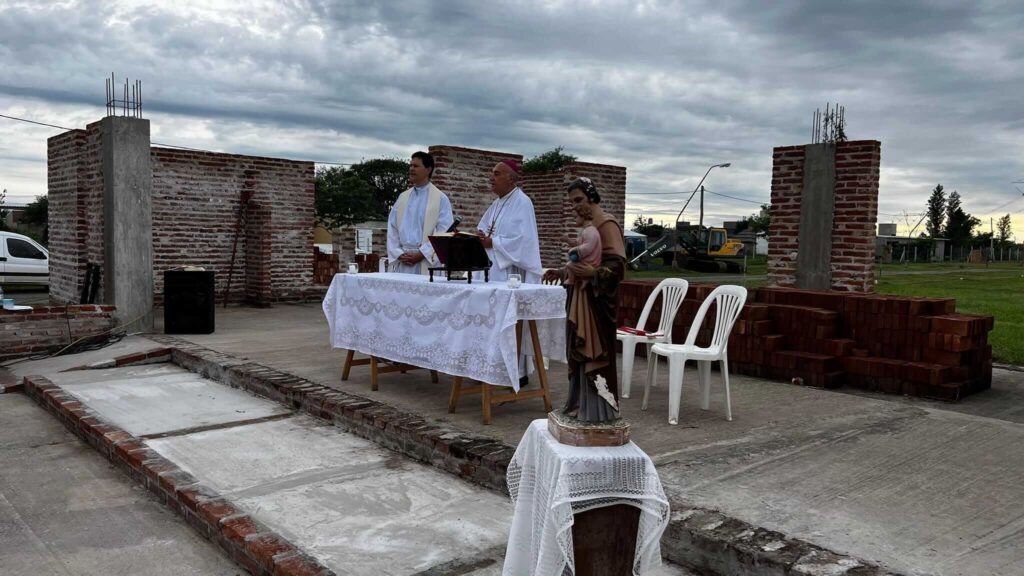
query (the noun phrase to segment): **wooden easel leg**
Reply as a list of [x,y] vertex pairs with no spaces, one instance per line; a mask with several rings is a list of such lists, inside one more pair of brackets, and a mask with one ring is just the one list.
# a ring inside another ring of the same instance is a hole
[[491,423],[491,385],[481,382],[482,392],[482,400],[483,424],[488,425]]
[[346,381],[348,380],[354,356],[354,350],[348,350],[346,356],[343,366],[341,378],[342,381]]
[[371,370],[371,391],[378,391],[378,361],[375,356],[371,356],[370,360]]
[[435,384],[439,382],[438,372],[435,370],[430,370],[431,380],[431,382]]
[[518,320],[515,327],[516,340],[517,350],[517,363],[522,354],[522,340],[523,324],[523,320]]
[[550,412],[552,409],[548,386],[546,370],[544,366],[539,337],[535,320],[529,320],[529,324],[534,355],[534,361],[537,370],[541,388],[543,392],[544,407],[546,412]]
[[462,376],[455,376],[453,377],[448,410],[449,413],[455,413],[461,393],[461,388],[463,380]]

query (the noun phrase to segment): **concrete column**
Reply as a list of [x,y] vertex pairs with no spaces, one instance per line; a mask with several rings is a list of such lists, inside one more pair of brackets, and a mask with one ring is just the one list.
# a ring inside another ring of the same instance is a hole
[[150,122],[143,119],[110,116],[101,120],[102,167],[104,194],[104,221],[105,263],[102,301],[117,306],[115,317],[119,324],[132,321],[131,331],[148,331],[153,329],[153,283],[152,208],[152,172],[150,150]]
[[802,194],[800,204],[799,243],[796,272],[796,287],[804,289],[829,290],[831,286],[831,254],[836,180],[835,147],[832,143],[806,145],[805,151]]

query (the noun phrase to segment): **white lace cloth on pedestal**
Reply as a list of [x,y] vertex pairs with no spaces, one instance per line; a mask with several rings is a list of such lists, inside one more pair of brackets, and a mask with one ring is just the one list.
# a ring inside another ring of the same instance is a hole
[[617,447],[575,447],[561,444],[548,433],[547,420],[534,420],[519,444],[507,470],[507,483],[514,506],[514,515],[503,570],[505,576],[559,576],[575,574],[572,537],[573,513],[617,504],[629,504],[641,509],[633,568],[635,575],[647,574],[661,564],[660,539],[669,521],[669,505],[652,460],[633,443]]
[[[515,326],[518,320],[536,320],[542,353],[552,359],[565,361],[565,290],[559,286],[523,284],[517,289],[508,289],[505,282],[451,281],[436,276],[430,283],[427,276],[391,273],[336,274],[322,305],[329,325],[331,346],[493,384],[510,386],[518,391],[519,362],[516,352]],[[529,328],[523,325],[523,353],[532,354]]]

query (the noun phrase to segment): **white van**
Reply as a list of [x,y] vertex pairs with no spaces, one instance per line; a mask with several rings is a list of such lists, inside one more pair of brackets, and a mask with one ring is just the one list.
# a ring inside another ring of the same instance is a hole
[[49,285],[48,256],[48,251],[29,237],[11,232],[0,231],[0,285],[26,284],[33,285]]

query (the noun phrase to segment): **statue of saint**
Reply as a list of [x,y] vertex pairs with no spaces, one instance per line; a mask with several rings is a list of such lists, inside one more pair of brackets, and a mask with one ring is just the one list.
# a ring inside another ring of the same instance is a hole
[[567,356],[569,369],[570,395],[562,412],[586,423],[607,423],[619,419],[615,345],[616,341],[618,286],[624,275],[625,265],[625,251],[622,227],[601,209],[599,191],[589,178],[577,178],[568,187],[569,198],[581,230],[579,244],[568,252],[568,265],[560,269],[550,270],[544,276],[545,281],[561,281],[567,290]]

